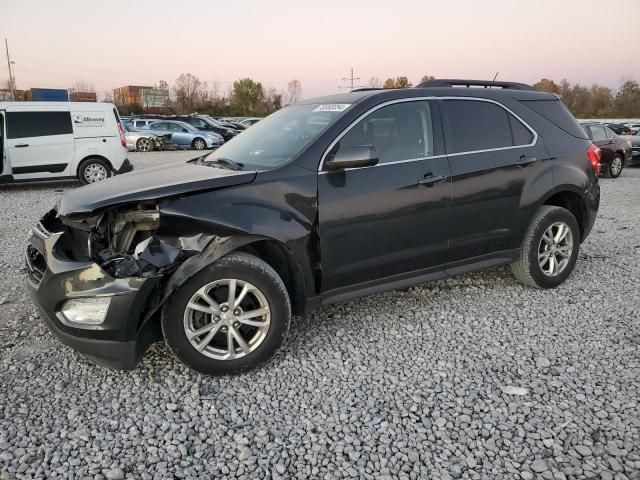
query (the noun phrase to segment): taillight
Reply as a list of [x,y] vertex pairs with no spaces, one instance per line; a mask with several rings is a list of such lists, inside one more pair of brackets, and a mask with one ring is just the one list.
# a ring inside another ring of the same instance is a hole
[[598,176],[600,172],[600,162],[602,155],[602,150],[592,143],[588,148],[587,153],[590,164],[596,176]]
[[126,141],[124,133],[124,130],[120,122],[118,122],[118,126],[121,140],[121,143],[122,147],[126,149],[127,148]]

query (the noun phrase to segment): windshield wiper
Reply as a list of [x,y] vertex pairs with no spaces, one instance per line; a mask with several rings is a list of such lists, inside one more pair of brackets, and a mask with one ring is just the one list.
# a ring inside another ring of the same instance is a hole
[[242,170],[244,164],[240,162],[236,162],[230,159],[222,157],[210,160],[203,158],[201,163],[205,165],[210,164],[217,164],[223,166],[232,170]]

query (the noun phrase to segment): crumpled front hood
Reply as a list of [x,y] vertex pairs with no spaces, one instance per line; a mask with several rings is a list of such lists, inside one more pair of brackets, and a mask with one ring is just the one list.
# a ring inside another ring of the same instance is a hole
[[156,199],[188,193],[192,193],[249,183],[255,179],[256,171],[236,171],[209,166],[187,163],[173,163],[135,171],[76,189],[66,194],[61,198],[57,207],[58,214],[62,216],[89,213],[105,207],[131,202]]

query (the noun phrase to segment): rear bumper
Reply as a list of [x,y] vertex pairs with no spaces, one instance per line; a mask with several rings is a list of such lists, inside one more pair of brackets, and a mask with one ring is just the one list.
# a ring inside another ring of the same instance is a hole
[[591,231],[595,223],[600,203],[600,186],[596,179],[586,193],[587,221],[582,236],[581,241],[585,240]]
[[133,167],[128,158],[123,161],[123,162],[120,168],[121,169],[116,170],[115,174],[121,174],[129,172],[133,170]]
[[[150,321],[142,322],[143,315],[148,298],[159,280],[157,277],[143,278],[113,278],[95,263],[75,261],[65,258],[56,249],[56,243],[66,234],[45,232],[41,226],[31,231],[27,250],[27,283],[31,295],[41,312],[41,316],[51,331],[65,344],[90,358],[94,362],[114,369],[133,369],[150,344],[161,338],[156,324]],[[75,324],[66,319],[61,310],[66,300],[99,296],[111,298],[105,320],[102,324],[89,326]]]

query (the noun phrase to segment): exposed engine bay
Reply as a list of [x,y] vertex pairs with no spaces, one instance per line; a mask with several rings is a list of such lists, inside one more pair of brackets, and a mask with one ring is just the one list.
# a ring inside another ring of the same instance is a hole
[[[160,211],[158,205],[141,203],[113,209],[91,216],[71,218],[67,217],[57,217],[54,209],[44,218],[42,222],[63,224],[69,234],[67,240],[60,245],[71,259],[93,261],[114,278],[136,277],[147,277],[168,272],[174,269],[188,257],[202,252],[215,236],[201,233],[192,236],[180,237],[157,235],[160,224]],[[44,227],[51,229],[50,225]]]

